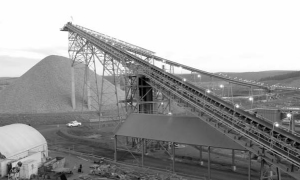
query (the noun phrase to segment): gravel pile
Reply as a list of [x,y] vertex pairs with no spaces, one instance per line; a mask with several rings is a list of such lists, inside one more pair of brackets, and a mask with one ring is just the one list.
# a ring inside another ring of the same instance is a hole
[[[22,76],[15,81],[0,92],[0,113],[41,113],[64,112],[69,112],[73,111],[71,103],[71,60],[65,57],[52,55],[45,58],[35,65]],[[84,67],[79,65],[75,67],[76,107],[76,111],[87,111],[86,98],[86,91],[83,97],[84,72]],[[105,94],[103,107],[112,110],[116,107],[116,99],[114,95],[114,86],[109,82],[105,80],[104,87],[104,92]],[[94,110],[98,109],[96,94],[91,91],[93,111]],[[95,78],[94,74],[91,70],[91,88],[96,92]],[[124,99],[124,92],[118,88],[119,99]],[[101,89],[101,77],[97,75],[99,93]]]

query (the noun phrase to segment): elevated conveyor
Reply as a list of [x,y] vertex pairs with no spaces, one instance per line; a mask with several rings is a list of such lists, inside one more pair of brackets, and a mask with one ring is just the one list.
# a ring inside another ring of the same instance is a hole
[[164,95],[182,105],[205,121],[207,123],[251,152],[261,157],[267,162],[281,169],[297,179],[300,179],[300,150],[300,136],[285,129],[277,128],[272,124],[242,110],[216,96],[206,92],[205,89],[200,88],[188,82],[184,81],[179,77],[169,73],[130,53],[120,46],[115,46],[104,39],[99,38],[96,34],[87,31],[70,23],[64,26],[63,30],[75,33],[82,38],[86,39],[90,43],[97,48],[106,53],[118,61],[122,63],[123,66],[135,71],[149,78],[149,84],[154,88],[162,92]]
[[247,81],[245,81],[228,77],[225,75],[213,73],[208,72],[201,70],[185,65],[163,58],[156,56],[154,52],[135,45],[129,43],[109,36],[92,30],[78,25],[73,25],[80,29],[84,31],[97,37],[97,38],[102,40],[108,44],[118,48],[120,48],[129,52],[143,56],[147,58],[148,59],[153,59],[157,61],[160,61],[166,64],[177,67],[180,67],[186,70],[188,70],[195,73],[202,74],[215,78],[229,82],[233,84],[264,89],[268,91],[272,91],[276,90],[283,91],[300,91],[300,88],[292,87],[269,86],[259,82]]

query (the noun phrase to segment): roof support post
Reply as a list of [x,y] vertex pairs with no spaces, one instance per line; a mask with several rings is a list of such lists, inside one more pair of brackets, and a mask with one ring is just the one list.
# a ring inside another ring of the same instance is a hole
[[203,149],[202,151],[202,146],[199,146],[199,151],[200,159],[199,157],[200,163],[200,164],[202,167],[204,163],[203,160],[202,153]]
[[248,164],[249,162],[248,167],[248,180],[251,180],[251,151],[248,151],[249,157],[249,161]]
[[144,165],[144,161],[145,147],[145,140],[146,139],[142,138],[142,149],[141,150],[142,158],[141,162],[142,160],[141,164],[142,168]]
[[115,139],[114,146],[115,151],[114,156],[114,161],[117,162],[117,135],[115,135],[114,141]]
[[236,171],[235,158],[235,151],[236,150],[232,149],[232,170],[235,171]]
[[175,144],[176,143],[172,142],[172,172],[175,173]]
[[211,148],[212,147],[208,146],[208,180],[211,180],[211,166],[210,168],[211,164],[211,158],[210,160],[211,156],[210,158],[210,152]]

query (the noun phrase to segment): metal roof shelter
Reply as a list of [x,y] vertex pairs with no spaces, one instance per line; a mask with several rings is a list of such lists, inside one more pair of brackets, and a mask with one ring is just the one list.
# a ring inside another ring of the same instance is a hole
[[46,139],[37,130],[30,126],[23,124],[11,124],[13,125],[9,125],[1,127],[0,128],[0,153],[6,157],[7,158],[9,158],[17,154],[24,152],[42,145],[47,144]]
[[[172,161],[172,172],[175,173],[175,160],[176,156],[175,147],[175,143],[193,145],[199,150],[199,161],[201,165],[203,165],[202,146],[207,147],[207,156],[208,177],[211,178],[211,148],[214,147],[228,149],[232,149],[231,159],[232,157],[232,168],[234,172],[236,170],[235,157],[235,150],[247,151],[243,147],[209,125],[198,117],[192,117],[172,116],[152,114],[134,114],[134,113],[128,116],[128,117],[115,133],[115,149],[114,160],[117,161],[117,151],[120,150],[130,151],[139,144],[141,148],[140,152],[141,156],[141,161],[137,160],[133,154],[133,156],[142,167],[144,166],[144,160],[145,150],[147,147],[146,139],[151,140],[168,142],[169,144],[170,150],[163,148],[167,153]],[[119,136],[132,137],[132,148],[126,148],[126,145],[118,149],[118,142],[122,144],[122,141],[119,141]],[[251,180],[251,152],[248,151],[249,156],[248,161],[248,179]]]
[[125,136],[141,138],[163,141],[175,142],[177,143],[195,145],[200,145],[231,149],[241,150],[245,150],[244,148],[232,140],[228,138],[218,131],[208,125],[197,117],[183,117],[175,116],[139,114],[131,114],[117,131],[116,134],[118,136]]

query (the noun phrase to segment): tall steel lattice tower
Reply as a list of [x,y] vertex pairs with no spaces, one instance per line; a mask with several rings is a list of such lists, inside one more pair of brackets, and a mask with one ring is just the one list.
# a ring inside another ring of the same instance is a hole
[[[69,23],[61,30],[69,32],[68,38],[69,42],[68,48],[69,56],[72,61],[71,69],[72,81],[72,105],[74,110],[76,108],[75,85],[74,69],[79,68],[84,69],[84,89],[83,94],[84,98],[83,102],[85,107],[89,110],[99,111],[100,116],[109,116],[114,119],[121,119],[133,112],[148,113],[166,113],[170,112],[170,102],[164,95],[147,84],[147,78],[139,73],[138,65],[134,62],[121,55],[117,56],[116,48],[120,51],[132,54],[150,63],[154,63],[154,61],[151,57],[155,53],[145,49],[134,45],[88,29],[80,26]],[[94,42],[87,37],[82,36],[81,32],[87,32],[95,37],[103,43],[101,45]]]

